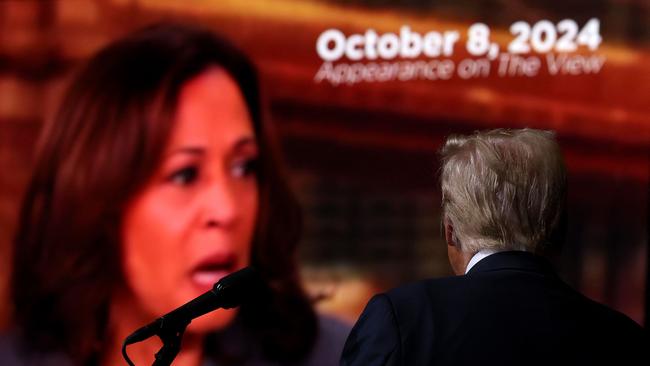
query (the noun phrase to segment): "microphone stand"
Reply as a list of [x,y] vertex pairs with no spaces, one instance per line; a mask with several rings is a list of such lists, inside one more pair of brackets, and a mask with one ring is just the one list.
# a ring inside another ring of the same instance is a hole
[[238,306],[244,301],[248,301],[250,296],[249,292],[260,287],[263,283],[254,268],[246,267],[221,279],[214,285],[212,290],[208,291],[178,308],[157,319],[153,322],[138,329],[125,339],[122,346],[122,354],[129,366],[135,366],[128,356],[126,349],[128,345],[142,341],[154,335],[158,336],[164,344],[155,355],[153,366],[170,366],[180,351],[183,334],[193,319],[216,309],[221,308],[228,309]]
[[[182,338],[185,331],[191,320],[186,321],[164,322],[160,324],[160,328],[155,333],[163,343],[163,345],[155,355],[155,360],[152,365],[155,366],[170,366],[180,351],[181,349]],[[128,356],[126,349],[130,343],[127,338],[124,342],[122,348],[122,355],[129,366],[135,366]]]
[[155,360],[151,366],[170,366],[180,351],[182,338],[185,331],[190,322],[189,321],[185,323],[175,324],[169,327],[161,327],[158,337],[163,341],[163,345],[159,351],[155,355]]

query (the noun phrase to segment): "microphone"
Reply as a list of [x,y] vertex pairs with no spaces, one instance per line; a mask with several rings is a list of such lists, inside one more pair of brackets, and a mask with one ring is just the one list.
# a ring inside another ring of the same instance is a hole
[[250,266],[221,278],[212,289],[150,323],[138,329],[125,339],[124,346],[142,341],[160,333],[165,330],[183,328],[189,324],[193,319],[219,308],[229,309],[240,305],[258,296],[263,288],[263,282],[256,270]]

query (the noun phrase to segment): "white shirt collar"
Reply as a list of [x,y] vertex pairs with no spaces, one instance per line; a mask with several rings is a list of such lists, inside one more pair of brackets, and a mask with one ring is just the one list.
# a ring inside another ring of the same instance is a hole
[[465,273],[466,275],[470,270],[473,266],[474,266],[480,261],[489,256],[498,252],[499,252],[499,250],[491,249],[482,249],[473,256],[470,260],[467,266]]

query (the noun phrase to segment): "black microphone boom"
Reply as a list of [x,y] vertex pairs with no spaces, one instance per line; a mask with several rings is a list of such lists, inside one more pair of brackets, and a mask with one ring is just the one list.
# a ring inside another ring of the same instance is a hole
[[238,306],[254,297],[258,297],[263,287],[263,283],[256,270],[251,267],[247,267],[224,277],[216,283],[212,289],[174,310],[160,317],[154,321],[140,328],[127,337],[124,342],[124,346],[142,341],[160,333],[166,329],[173,329],[184,328],[194,319],[219,308],[229,309]]

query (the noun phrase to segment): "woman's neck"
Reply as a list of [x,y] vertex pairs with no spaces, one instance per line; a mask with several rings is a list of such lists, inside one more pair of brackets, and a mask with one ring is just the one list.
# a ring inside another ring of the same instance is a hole
[[[139,308],[117,300],[111,306],[110,313],[110,317],[107,341],[106,345],[108,346],[105,351],[101,362],[103,366],[108,366],[124,364],[124,360],[121,352],[123,340],[135,330],[154,319],[144,319],[141,311],[135,310]],[[181,351],[175,359],[173,364],[176,366],[200,366],[203,358],[205,336],[191,333],[186,333],[183,338]],[[131,345],[127,349],[129,357],[135,365],[151,365],[154,360],[154,356],[162,346],[162,343],[158,337],[153,337],[145,341]]]

